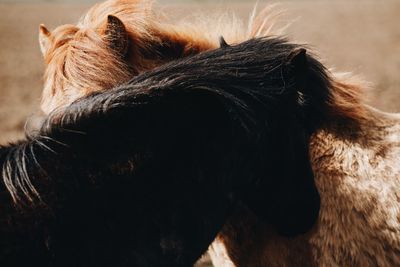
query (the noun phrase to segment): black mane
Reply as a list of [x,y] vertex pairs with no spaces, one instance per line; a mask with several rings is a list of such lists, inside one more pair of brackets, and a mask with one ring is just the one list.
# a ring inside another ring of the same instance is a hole
[[245,205],[267,223],[274,225],[279,232],[288,236],[306,232],[313,224],[319,212],[319,197],[315,187],[308,157],[308,137],[324,118],[326,111],[325,104],[329,96],[330,78],[321,63],[305,53],[304,47],[277,38],[251,39],[241,44],[229,46],[176,61],[136,77],[126,84],[102,93],[97,93],[77,101],[67,108],[51,114],[38,134],[23,142],[0,148],[0,163],[3,167],[3,180],[6,190],[0,188],[1,205],[0,226],[0,248],[0,265],[11,266],[37,265],[46,266],[189,266],[205,251],[235,206]]

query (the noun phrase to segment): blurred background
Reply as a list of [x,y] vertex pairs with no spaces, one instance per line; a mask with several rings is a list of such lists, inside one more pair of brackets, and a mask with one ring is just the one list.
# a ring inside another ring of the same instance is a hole
[[[365,0],[330,1],[316,0],[280,1],[280,9],[287,11],[280,21],[284,23],[293,22],[287,32],[292,40],[310,44],[326,65],[340,71],[349,71],[362,76],[371,83],[372,89],[367,91],[371,104],[385,111],[400,112],[400,1],[382,0],[371,1]],[[79,17],[96,1],[90,0],[0,0],[0,144],[21,138],[26,119],[38,109],[42,85],[41,78],[44,68],[38,43],[38,25],[43,22],[51,29],[66,23],[76,23]],[[256,1],[174,1],[160,0],[158,7],[175,19],[181,19],[193,13],[229,10],[246,20]],[[259,6],[277,2],[259,0]]]

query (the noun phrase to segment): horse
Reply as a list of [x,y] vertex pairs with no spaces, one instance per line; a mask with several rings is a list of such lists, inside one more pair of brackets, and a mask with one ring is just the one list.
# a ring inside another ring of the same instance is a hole
[[[309,158],[308,143],[311,131],[323,119],[319,117],[332,115],[329,106],[316,115],[314,103],[330,97],[328,91],[312,91],[322,82],[325,71],[322,65],[306,52],[304,48],[279,38],[261,38],[230,46],[222,42],[221,48],[171,62],[153,70],[137,76],[127,83],[108,90],[93,93],[51,113],[39,131],[18,142],[0,148],[0,165],[2,169],[0,229],[0,264],[6,266],[175,266],[191,266],[207,249],[231,214],[242,207],[246,207],[280,233],[289,236],[307,232],[314,224],[319,214],[320,198],[315,186]],[[307,80],[300,78],[302,73],[307,73],[306,64],[312,68]],[[315,119],[312,123],[303,121],[311,113]],[[310,91],[299,91],[310,82]]]
[[152,1],[146,0],[109,0],[94,6],[82,17],[77,25],[63,25],[50,32],[42,23],[39,28],[39,41],[46,68],[44,76],[44,87],[42,95],[41,108],[47,114],[58,107],[66,106],[75,100],[92,92],[111,88],[128,80],[133,76],[147,71],[172,60],[219,47],[218,39],[222,33],[228,42],[239,42],[254,37],[265,36],[273,31],[271,20],[279,14],[267,16],[268,7],[262,11],[256,17],[255,12],[251,15],[248,28],[244,27],[242,22],[234,17],[225,14],[212,19],[197,19],[184,21],[178,24],[172,24],[152,10]]

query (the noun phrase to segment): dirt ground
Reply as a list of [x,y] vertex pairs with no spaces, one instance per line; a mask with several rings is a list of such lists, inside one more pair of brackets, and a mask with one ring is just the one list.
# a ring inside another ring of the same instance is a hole
[[[341,71],[350,71],[363,76],[373,85],[373,89],[368,91],[371,104],[385,111],[400,112],[400,26],[400,1],[283,1],[280,8],[286,9],[286,15],[281,19],[282,23],[293,21],[287,33],[292,39],[310,44],[327,65]],[[0,144],[9,141],[21,138],[26,119],[37,110],[42,86],[43,65],[37,39],[39,23],[45,23],[50,29],[65,23],[75,23],[82,13],[89,8],[90,4],[58,4],[46,3],[42,4],[4,3],[0,5],[0,82]],[[203,4],[198,1],[170,4],[164,3],[160,6],[175,18],[181,18],[194,12],[208,12],[225,8],[233,11],[245,19],[254,5],[253,1],[244,3],[226,1],[219,5]],[[259,5],[265,4],[262,0]]]

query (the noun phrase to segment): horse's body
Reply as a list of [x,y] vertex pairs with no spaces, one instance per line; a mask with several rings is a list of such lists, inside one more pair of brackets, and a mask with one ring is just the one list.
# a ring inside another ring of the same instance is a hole
[[244,209],[231,218],[212,245],[210,250],[215,266],[246,266],[250,267],[283,266],[400,266],[400,118],[400,114],[389,114],[367,107],[369,120],[361,124],[361,128],[351,128],[345,129],[337,122],[328,122],[325,128],[317,130],[310,139],[310,158],[314,171],[316,184],[321,196],[321,209],[318,222],[312,230],[305,235],[290,239],[280,236]]
[[311,102],[306,105],[298,99],[302,82],[297,75],[304,72],[309,77],[311,85],[319,83],[325,74],[323,66],[305,52],[302,47],[277,38],[252,40],[232,47],[228,46],[174,62],[136,77],[128,84],[83,98],[64,109],[52,113],[36,135],[19,143],[0,148],[0,164],[2,168],[0,227],[0,266],[137,266],[186,267],[192,265],[205,251],[234,209],[246,207],[277,231],[289,235],[307,232],[313,226],[319,211],[319,199],[308,158],[308,143],[311,129],[319,123],[322,116],[335,116],[327,105],[314,116],[314,122],[305,124],[303,119],[314,109],[318,99],[331,97],[326,90],[316,93],[313,86],[304,94]]

